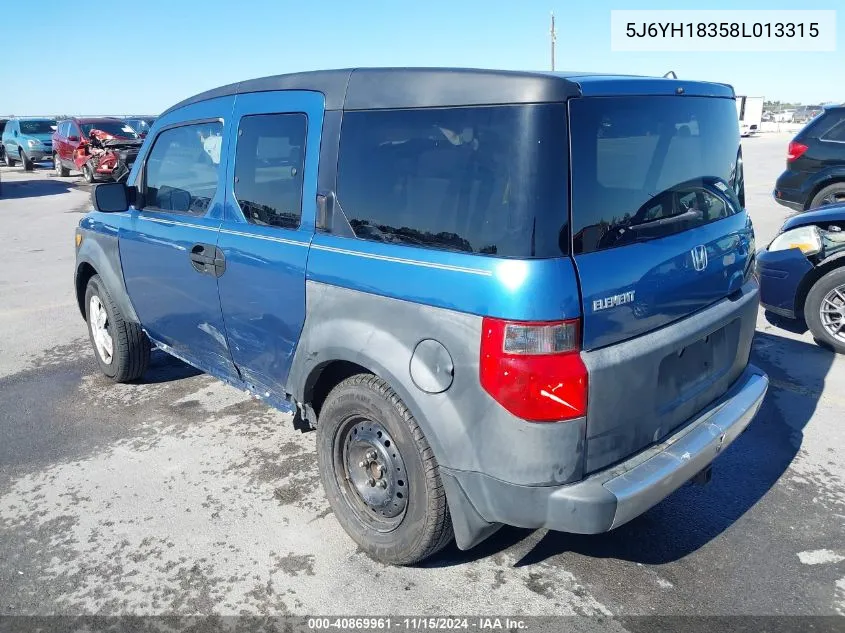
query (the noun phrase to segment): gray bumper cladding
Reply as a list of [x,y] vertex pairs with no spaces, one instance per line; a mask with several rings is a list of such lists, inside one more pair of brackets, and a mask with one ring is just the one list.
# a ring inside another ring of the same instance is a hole
[[[504,524],[530,528],[546,528],[567,532],[589,534],[605,532],[624,524],[652,507],[708,466],[749,424],[759,410],[768,388],[768,377],[760,370],[750,364],[724,396],[693,418],[676,433],[619,464],[594,474],[581,482],[562,486],[518,486],[477,473],[454,471],[445,473],[466,497],[454,505],[470,504],[486,524]],[[466,543],[478,540],[467,537]]]

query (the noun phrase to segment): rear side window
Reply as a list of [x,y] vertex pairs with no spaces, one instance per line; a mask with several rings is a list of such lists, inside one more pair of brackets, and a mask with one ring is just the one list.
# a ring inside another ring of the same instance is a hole
[[210,203],[216,193],[222,144],[222,122],[215,122],[187,125],[164,130],[157,137],[145,163],[145,208],[200,216],[205,214]]
[[566,198],[567,154],[565,105],[559,104],[500,106],[348,112],[343,115],[338,167],[338,201],[358,238],[384,242],[507,257],[553,257],[565,254],[568,241]]
[[296,113],[247,116],[242,118],[239,127],[235,163],[235,196],[247,221],[254,224],[296,229],[300,225],[307,118],[305,114]]
[[573,249],[576,254],[587,253],[669,235],[694,228],[739,212],[744,194],[736,106],[732,100],[711,98],[650,96],[575,99],[570,102]]
[[820,136],[820,140],[836,142],[845,142],[845,117],[840,117],[837,123],[836,123]]

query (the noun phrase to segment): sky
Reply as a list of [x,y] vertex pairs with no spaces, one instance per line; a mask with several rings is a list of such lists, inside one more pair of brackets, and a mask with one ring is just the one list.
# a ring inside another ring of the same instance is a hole
[[[9,0],[3,14],[4,31],[29,42],[29,48],[9,47],[0,60],[0,114],[156,114],[184,98],[210,88],[250,78],[296,71],[357,66],[446,66],[538,70],[549,70],[549,16],[554,10],[557,24],[557,69],[657,76],[673,69],[680,78],[727,82],[740,94],[807,103],[845,101],[845,2],[841,0],[526,0],[166,0],[138,0],[128,3],[93,3],[80,12],[61,0],[42,0],[36,4]],[[799,9],[838,9],[836,53],[635,53],[610,51],[610,9]],[[34,49],[35,42],[44,41],[45,49]],[[65,34],[58,42],[51,34]]]

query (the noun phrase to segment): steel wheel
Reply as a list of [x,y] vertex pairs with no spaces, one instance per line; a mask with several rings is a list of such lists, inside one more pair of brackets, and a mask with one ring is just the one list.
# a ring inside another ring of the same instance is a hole
[[833,338],[845,343],[845,284],[831,289],[823,298],[819,310],[820,319],[823,326]]
[[352,417],[342,423],[338,433],[334,458],[337,483],[348,504],[360,521],[365,525],[380,532],[389,532],[399,526],[407,509],[408,495],[408,485],[404,461],[389,433],[381,424],[362,417]]
[[88,317],[91,330],[97,352],[103,362],[108,366],[112,363],[114,351],[114,344],[110,330],[110,325],[107,312],[101,300],[96,294],[90,297]]
[[82,168],[82,172],[84,180],[89,183],[94,183],[94,177],[93,172],[89,164],[85,163]]

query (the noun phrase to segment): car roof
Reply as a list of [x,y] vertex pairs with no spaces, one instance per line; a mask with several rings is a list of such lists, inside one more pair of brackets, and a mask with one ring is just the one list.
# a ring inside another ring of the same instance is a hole
[[65,121],[69,120],[78,123],[87,123],[110,122],[121,122],[121,119],[114,117],[68,117],[59,121]]
[[247,93],[286,90],[316,91],[325,94],[326,110],[358,110],[418,107],[438,107],[472,105],[560,102],[583,96],[638,95],[671,95],[680,94],[734,98],[733,88],[725,84],[652,77],[572,72],[519,71],[457,68],[354,68],[293,73],[248,80],[216,88],[191,97],[171,107],[162,116],[182,107],[215,98]]

